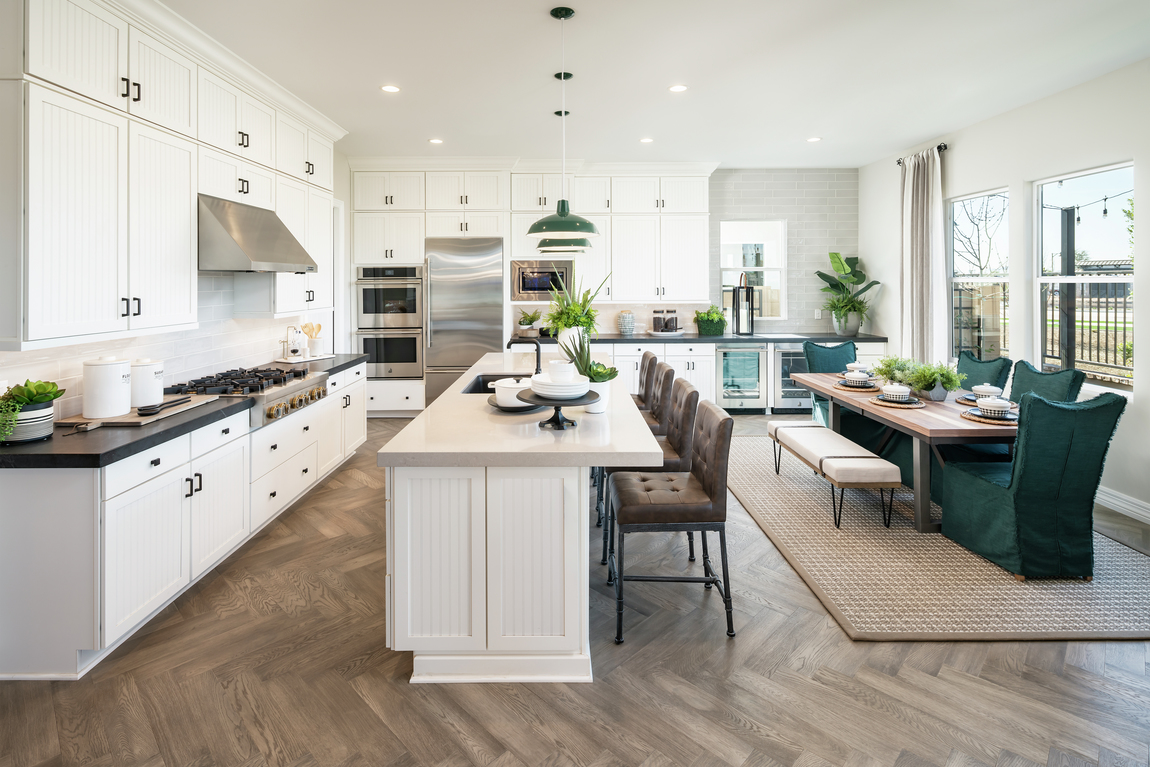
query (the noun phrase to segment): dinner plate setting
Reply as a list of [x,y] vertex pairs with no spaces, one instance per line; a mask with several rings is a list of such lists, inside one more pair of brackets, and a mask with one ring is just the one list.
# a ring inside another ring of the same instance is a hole
[[547,373],[540,373],[531,377],[531,390],[540,396],[548,399],[561,400],[575,399],[584,396],[589,390],[589,379],[585,376],[576,374],[573,380],[568,382],[554,382]]

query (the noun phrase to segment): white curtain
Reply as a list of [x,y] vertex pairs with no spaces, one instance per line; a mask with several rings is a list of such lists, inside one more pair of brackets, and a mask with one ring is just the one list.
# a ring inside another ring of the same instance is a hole
[[901,355],[924,362],[949,361],[949,348],[947,283],[940,151],[936,147],[902,159],[901,190],[902,194],[901,339]]

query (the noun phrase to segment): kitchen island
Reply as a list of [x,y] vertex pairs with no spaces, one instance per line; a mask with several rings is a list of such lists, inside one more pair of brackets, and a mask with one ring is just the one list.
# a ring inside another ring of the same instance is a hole
[[577,427],[555,432],[538,425],[552,414],[550,409],[520,414],[502,413],[488,404],[489,393],[462,392],[480,374],[533,372],[535,354],[488,353],[378,452],[377,463],[386,469],[388,648],[414,651],[412,682],[590,682],[588,535],[590,507],[590,469],[596,466],[662,466],[662,452],[620,378],[613,381],[605,414],[587,414],[583,408],[564,408],[564,415],[578,422]]

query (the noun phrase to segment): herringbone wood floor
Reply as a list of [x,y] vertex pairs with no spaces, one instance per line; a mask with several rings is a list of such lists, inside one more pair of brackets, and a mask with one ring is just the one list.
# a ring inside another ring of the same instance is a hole
[[[44,765],[288,766],[562,767],[800,765],[1002,767],[1146,764],[1150,727],[1150,680],[1147,643],[851,643],[743,510],[735,508],[729,521],[738,637],[726,639],[719,595],[686,584],[628,584],[627,643],[612,644],[614,603],[597,560],[598,530],[592,527],[592,649],[596,679],[592,685],[413,686],[406,683],[412,657],[383,649],[384,548],[380,474],[374,467],[374,451],[396,429],[391,422],[371,421],[368,442],[354,459],[79,682],[0,683],[0,767]],[[629,568],[673,572],[686,564],[684,536],[635,535],[627,545]]]

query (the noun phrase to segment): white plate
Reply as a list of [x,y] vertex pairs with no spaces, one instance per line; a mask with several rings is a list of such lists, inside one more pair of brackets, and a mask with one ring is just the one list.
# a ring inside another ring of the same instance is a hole
[[684,328],[676,331],[656,331],[652,330],[648,331],[648,335],[655,337],[678,337],[684,335],[686,331]]
[[585,385],[581,390],[565,391],[560,392],[540,390],[532,387],[532,391],[539,396],[549,399],[561,400],[570,399],[576,399],[585,395],[589,390],[589,385]]
[[550,386],[576,386],[590,382],[587,376],[576,374],[571,381],[560,382],[552,381],[548,373],[540,373],[532,376],[531,379],[532,383],[539,383]]

